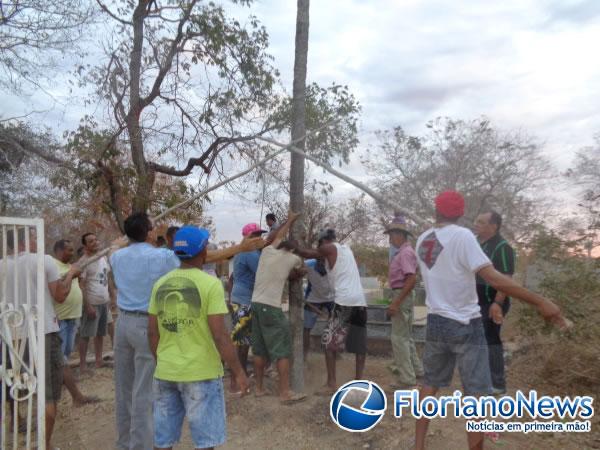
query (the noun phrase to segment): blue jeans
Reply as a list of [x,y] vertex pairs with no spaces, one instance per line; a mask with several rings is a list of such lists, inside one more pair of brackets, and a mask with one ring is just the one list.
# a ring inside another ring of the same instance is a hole
[[172,447],[179,441],[184,417],[187,417],[194,447],[198,449],[215,447],[224,444],[226,440],[226,419],[224,393],[222,379],[217,379],[193,382],[174,382],[155,379],[153,386],[154,430],[154,445],[158,448],[165,448]]
[[423,359],[425,385],[433,387],[448,387],[451,382],[455,366],[457,364],[465,395],[486,395],[491,394],[492,388],[487,345],[481,318],[472,319],[466,324],[434,314],[429,314],[427,318],[426,341]]
[[72,319],[59,320],[59,335],[62,341],[61,349],[66,361],[68,359],[74,348],[76,335],[79,325],[79,319],[74,318]]

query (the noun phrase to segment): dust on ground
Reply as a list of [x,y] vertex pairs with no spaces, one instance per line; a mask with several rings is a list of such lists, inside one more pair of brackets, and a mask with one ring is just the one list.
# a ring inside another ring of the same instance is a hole
[[[304,403],[288,406],[281,406],[276,395],[258,398],[252,395],[239,399],[226,394],[228,421],[228,441],[221,449],[407,449],[412,448],[414,441],[414,418],[393,418],[391,389],[387,387],[394,380],[387,368],[390,358],[368,357],[365,378],[377,382],[388,394],[388,411],[381,423],[367,433],[351,433],[340,430],[330,419],[328,410],[330,398],[314,395],[324,382],[326,372],[323,355],[316,352],[310,354],[305,369],[306,393],[310,395]],[[99,450],[114,448],[115,437],[114,386],[112,369],[104,368],[96,371],[92,377],[81,380],[79,386],[84,393],[101,397],[103,402],[76,408],[72,407],[69,393],[64,391],[59,407],[59,413],[53,441],[54,445],[64,450]],[[527,434],[503,433],[496,443],[486,438],[486,447],[521,450],[551,450],[600,448],[600,419],[593,418],[591,433],[531,433]],[[465,420],[451,418],[433,420],[429,428],[428,448],[435,450],[466,449]],[[354,362],[352,355],[344,355],[338,362],[338,382],[343,383],[353,378]],[[193,448],[187,427],[184,423],[183,437],[176,449],[188,449]],[[512,378],[510,365],[508,371],[508,382],[514,389],[508,391],[510,395],[518,388],[525,388],[525,383]],[[271,391],[275,392],[275,380],[270,379],[267,384]],[[447,395],[453,393],[454,387],[440,392]],[[538,388],[539,394],[544,394],[543,388]],[[455,373],[454,382],[458,384],[458,377]]]

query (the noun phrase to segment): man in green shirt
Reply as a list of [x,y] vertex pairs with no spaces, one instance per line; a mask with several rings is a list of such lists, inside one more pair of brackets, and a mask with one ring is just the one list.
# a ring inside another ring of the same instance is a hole
[[248,380],[239,360],[226,328],[224,318],[228,311],[225,303],[223,285],[219,280],[201,270],[206,258],[209,231],[192,226],[183,226],[175,235],[173,249],[181,261],[181,266],[160,278],[154,285],[149,306],[148,335],[151,350],[157,361],[153,393],[154,443],[156,449],[171,449],[180,439],[183,420],[187,415],[194,447],[198,449],[210,448],[224,444],[226,438],[225,405],[222,377],[224,372],[221,359],[231,368],[243,395],[248,392]]
[[[61,349],[65,359],[65,363],[63,369],[63,383],[69,392],[76,407],[84,406],[82,405],[99,401],[99,398],[94,396],[84,396],[78,388],[71,369],[68,363],[68,359],[74,348],[76,336],[82,313],[82,293],[80,288],[78,279],[73,279],[70,286],[70,289],[65,301],[61,303],[54,301],[54,308],[59,324],[59,335],[61,339]],[[55,260],[60,276],[64,278],[71,268],[70,262],[74,254],[74,248],[70,240],[62,239],[55,243],[53,249],[55,256]]]

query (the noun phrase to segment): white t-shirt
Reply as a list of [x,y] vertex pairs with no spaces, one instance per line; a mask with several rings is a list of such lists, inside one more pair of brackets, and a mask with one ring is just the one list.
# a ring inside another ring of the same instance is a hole
[[[3,295],[6,291],[6,302],[15,304],[15,307],[26,304],[33,306],[37,305],[37,255],[33,253],[23,252],[18,255],[15,265],[14,257],[9,256],[6,261],[0,259],[0,293]],[[56,281],[60,278],[58,268],[52,257],[48,255],[44,255],[44,272],[45,276],[44,285],[44,328],[46,334],[59,331],[58,322],[48,284]],[[16,336],[22,337],[26,334],[22,326],[17,329],[13,330]],[[18,294],[18,298],[15,298],[15,288],[14,290],[15,277],[17,277]],[[6,286],[3,285],[6,279]]]
[[425,232],[418,238],[416,247],[419,265],[426,291],[426,302],[429,314],[435,314],[467,324],[471,319],[480,317],[480,311],[476,289],[476,279],[475,274],[482,268],[492,263],[484,253],[472,232],[465,228],[453,224],[438,228],[432,228]]
[[326,264],[329,282],[334,294],[334,300],[336,304],[343,306],[367,306],[366,300],[360,280],[360,274],[353,253],[349,247],[338,243],[334,243],[337,250],[337,258],[334,267],[330,268],[327,260]]
[[[82,273],[82,278],[85,283],[84,297],[92,305],[102,305],[108,303],[110,299],[108,287],[108,274],[111,270],[106,257],[103,257],[87,266]],[[91,257],[85,256],[79,260],[78,264],[82,264]]]
[[264,304],[280,308],[285,284],[292,269],[301,267],[303,263],[301,258],[294,254],[286,250],[279,250],[271,246],[267,246],[262,250],[256,274],[254,288],[252,298],[252,303],[257,303]]

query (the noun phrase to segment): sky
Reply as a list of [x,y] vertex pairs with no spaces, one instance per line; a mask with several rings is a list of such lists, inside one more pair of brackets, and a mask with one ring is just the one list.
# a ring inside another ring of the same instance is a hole
[[[373,136],[373,131],[400,125],[410,133],[424,132],[426,121],[442,116],[469,120],[484,115],[502,129],[520,129],[536,137],[558,170],[567,168],[578,149],[592,144],[594,135],[600,131],[600,58],[594,57],[600,37],[600,1],[506,0],[502,2],[415,0],[360,0],[326,1],[311,1],[308,64],[308,79],[326,85],[333,82],[348,85],[363,107],[360,126],[361,145],[344,172],[363,181],[367,178],[358,161],[360,150]],[[281,73],[283,85],[292,90],[296,2],[264,0],[255,3],[251,11],[266,25],[271,41],[270,50]],[[260,210],[231,202],[225,195],[208,210],[217,225],[217,233],[233,240],[244,221],[252,216],[257,221]],[[357,195],[354,188],[326,176],[334,185],[338,196]]]
[[[344,172],[363,181],[367,178],[358,160],[361,151],[373,137],[373,131],[400,125],[411,134],[423,133],[427,121],[443,116],[468,120],[485,114],[500,129],[521,129],[537,138],[550,160],[560,169],[567,168],[577,150],[592,143],[594,135],[600,131],[600,60],[597,56],[597,44],[600,40],[600,0],[505,0],[501,2],[483,2],[479,0],[313,0],[311,4],[308,64],[308,81],[326,85],[333,83],[347,84],[362,105],[359,134],[362,143]],[[280,70],[282,85],[291,93],[295,33],[296,1],[257,0],[250,8],[226,6],[230,12],[241,19],[253,13],[265,25],[270,35],[270,52],[274,57],[274,65]],[[213,218],[217,231],[216,240],[238,240],[243,224],[260,219],[260,205],[245,204],[219,190],[206,210]],[[46,119],[56,121],[58,127],[79,120],[78,111],[68,107],[68,94],[58,91],[57,98],[63,96],[63,108],[55,106]],[[336,195],[341,197],[359,193],[354,188],[327,177],[334,184]],[[19,113],[20,103],[14,102],[1,109]]]

